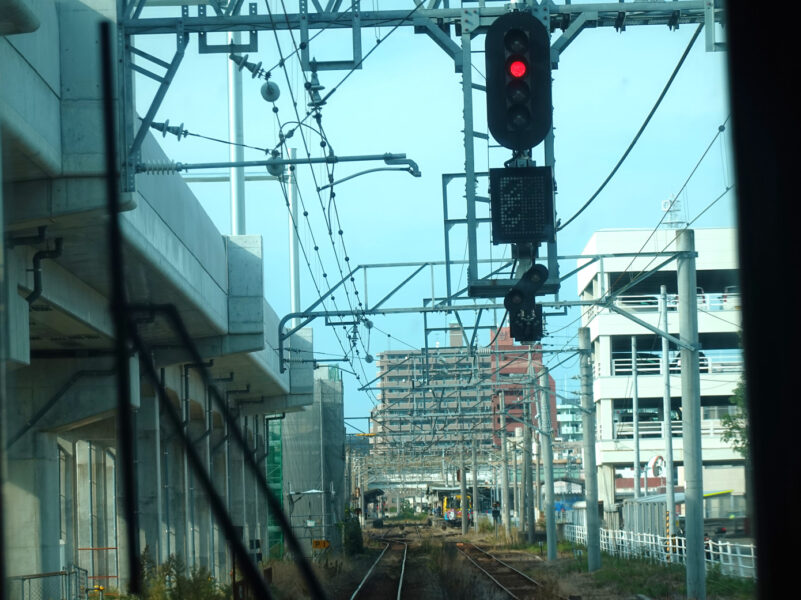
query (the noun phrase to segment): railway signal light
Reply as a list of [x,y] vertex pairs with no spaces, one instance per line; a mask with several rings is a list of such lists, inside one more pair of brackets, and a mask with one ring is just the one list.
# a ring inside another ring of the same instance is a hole
[[505,295],[504,304],[509,314],[510,332],[514,340],[523,343],[528,343],[540,340],[543,336],[542,307],[536,303],[536,293],[546,281],[548,276],[548,270],[544,265],[534,264]]
[[506,168],[490,169],[490,187],[492,240],[494,244],[507,243],[532,243],[553,242],[555,238],[554,215],[554,185],[551,167],[512,167]]
[[550,36],[544,24],[528,12],[510,12],[498,18],[488,29],[485,42],[487,113],[489,130],[497,142],[507,148],[520,151],[529,149],[540,143],[551,129],[552,119]]

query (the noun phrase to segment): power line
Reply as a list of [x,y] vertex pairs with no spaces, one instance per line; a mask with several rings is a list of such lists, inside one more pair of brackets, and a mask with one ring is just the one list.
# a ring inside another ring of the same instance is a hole
[[639,139],[667,93],[693,45],[704,27],[703,22],[697,28],[669,79],[662,92],[634,138],[620,159],[611,172],[596,191],[575,214],[557,228],[557,232],[562,230],[580,215],[598,196],[617,172]]

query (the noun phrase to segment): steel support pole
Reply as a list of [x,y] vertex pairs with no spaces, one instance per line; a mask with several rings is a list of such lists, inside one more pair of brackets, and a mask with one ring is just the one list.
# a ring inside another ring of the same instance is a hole
[[525,419],[526,425],[524,428],[524,455],[525,465],[524,469],[526,484],[525,488],[526,506],[527,536],[527,540],[529,544],[534,544],[535,525],[533,487],[532,458],[532,434],[530,425],[532,424],[532,413],[530,401],[525,404]]
[[463,536],[467,534],[469,522],[466,481],[464,447],[465,441],[463,437],[460,440],[460,489],[461,497],[460,501],[461,511],[461,527]]
[[681,254],[677,261],[677,277],[679,300],[680,339],[693,349],[681,348],[681,373],[684,469],[685,473],[685,505],[686,509],[685,532],[687,546],[686,565],[686,580],[687,598],[694,600],[706,600],[705,561],[703,533],[703,495],[701,438],[700,383],[698,345],[698,322],[694,231],[689,228],[677,231],[677,248]]
[[511,537],[511,521],[509,501],[509,484],[508,461],[508,454],[506,430],[505,402],[503,389],[499,394],[500,422],[500,436],[502,460],[501,471],[501,495],[502,517],[507,539]]
[[[289,169],[287,179],[288,189],[287,194],[289,202],[289,259],[290,281],[290,304],[292,313],[301,312],[300,278],[299,241],[298,237],[299,219],[296,169]],[[296,157],[296,149],[292,147],[289,151],[290,159],[294,161]],[[292,327],[297,327],[300,319],[295,317],[292,321]]]
[[[526,433],[529,429],[524,424],[523,429],[523,433],[520,448],[520,521],[521,535],[527,535],[528,527],[528,504],[529,500],[528,493],[529,486],[528,473],[526,466],[526,456],[525,447]],[[525,421],[525,407],[521,418]]]
[[[668,513],[668,535],[674,536],[676,532],[675,513],[675,491],[672,434],[672,408],[669,361],[669,340],[662,336],[662,358],[661,365],[664,385],[663,396],[663,434],[665,446],[666,474],[666,502]],[[666,286],[662,285],[660,289],[661,317],[661,329],[669,333]]]
[[539,433],[534,436],[535,440],[534,444],[535,446],[536,459],[535,472],[535,483],[536,505],[536,509],[538,512],[542,512],[541,491],[541,446]]
[[466,19],[463,18],[461,39],[463,67],[462,74],[465,161],[465,187],[467,234],[468,256],[467,281],[469,286],[477,281],[478,277],[477,224],[475,203],[476,191],[473,118],[471,37],[472,33],[467,26]]
[[441,452],[441,475],[444,486],[447,486],[447,475],[445,459],[445,452],[444,447]]
[[[235,62],[228,60],[228,102],[229,124],[229,141],[231,145],[229,151],[229,161],[240,163],[244,161],[244,140],[242,86],[242,74]],[[246,234],[245,213],[245,188],[244,167],[231,167],[230,172],[231,223],[231,235],[242,235]],[[235,45],[241,43],[241,31],[228,33],[228,42]]]
[[[240,446],[237,453],[241,456],[239,466],[241,482],[239,493],[241,494],[241,500],[240,505],[241,515],[242,535],[241,542],[246,543],[251,534],[248,519],[248,512],[247,508],[248,500],[247,486],[246,482],[248,473],[246,464],[245,453],[250,451],[246,446]],[[247,440],[247,417],[240,414],[237,424],[240,430],[244,435],[244,439]]]
[[[192,529],[190,503],[191,502],[190,483],[191,476],[187,452],[182,452],[182,481],[183,503],[183,513],[184,570],[186,574],[189,574],[191,568],[196,566],[194,563],[193,549],[190,532]],[[189,433],[189,425],[191,414],[189,403],[189,382],[188,365],[183,365],[182,369],[183,373],[183,397],[181,403],[184,433]]]
[[473,515],[474,531],[478,534],[478,513],[479,504],[478,487],[478,472],[477,449],[476,439],[472,438],[472,467],[473,475],[472,479],[473,483],[473,499],[472,503],[473,507]]
[[[634,487],[634,498],[639,499],[641,490],[641,471],[639,421],[638,369],[637,358],[637,345],[636,336],[631,336],[632,386],[632,411],[633,425],[634,447],[634,462],[633,464],[635,476]],[[645,475],[646,479],[645,486],[647,491],[647,469]]]
[[516,441],[513,444],[513,469],[514,491],[514,502],[516,526],[519,532],[521,524],[520,491],[519,471],[518,460],[518,447]]
[[[213,481],[215,473],[213,462],[212,445],[212,433],[214,425],[212,401],[208,388],[204,388],[204,393],[204,420],[205,430],[209,433],[205,436],[204,443],[204,452],[209,476]],[[216,548],[214,515],[212,510],[208,508],[205,523],[207,530],[208,542],[209,570],[212,576],[219,577],[219,573],[217,569],[217,558],[215,554]],[[203,502],[207,502],[208,495],[205,493]]]
[[540,422],[543,432],[541,436],[545,473],[545,517],[548,561],[555,561],[557,557],[557,543],[555,509],[553,462],[553,434],[550,411],[550,388],[548,382],[548,371],[543,368],[539,375],[540,387],[539,385],[541,416]]
[[328,539],[326,511],[327,511],[325,472],[325,454],[323,430],[324,430],[324,415],[323,411],[324,395],[324,386],[320,386],[319,424],[320,430],[319,440],[320,456],[320,486],[321,493],[320,495],[323,538]]
[[592,370],[592,354],[589,328],[583,327],[578,329],[578,336],[580,360],[581,396],[583,439],[583,465],[585,476],[586,515],[588,572],[597,571],[601,566],[600,543],[600,521],[598,513],[598,487],[595,445],[595,408],[593,399]]

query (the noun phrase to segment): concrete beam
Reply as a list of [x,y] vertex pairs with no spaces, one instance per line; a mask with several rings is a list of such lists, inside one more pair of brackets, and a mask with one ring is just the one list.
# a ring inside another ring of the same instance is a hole
[[23,33],[28,33],[36,30],[40,25],[39,20],[30,6],[23,0],[0,0],[0,35],[7,35]]
[[[113,324],[109,308],[109,300],[72,273],[53,260],[42,261],[42,292],[39,298],[93,330],[107,338],[113,337]],[[15,249],[9,252],[13,268],[10,278],[9,287],[20,290],[26,295],[33,290],[33,275],[30,270],[36,250],[28,247]]]
[[264,322],[264,311],[263,250],[261,236],[250,235],[226,236],[226,244],[228,267],[228,330],[230,334],[257,333],[261,334],[265,331]]
[[[106,185],[105,178],[96,176],[92,177],[80,177],[38,179],[11,183],[7,186],[8,210],[7,226],[9,230],[27,229],[44,225],[52,226],[55,222],[62,227],[77,226],[86,223],[86,219],[91,217],[102,218],[107,212]],[[136,202],[133,194],[123,194],[121,201],[121,211],[136,209]]]

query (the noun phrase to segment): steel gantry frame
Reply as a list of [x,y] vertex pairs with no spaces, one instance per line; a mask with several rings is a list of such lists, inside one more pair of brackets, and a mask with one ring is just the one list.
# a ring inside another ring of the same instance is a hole
[[[209,15],[203,2],[192,15],[189,5],[182,5],[180,17],[150,18],[142,17],[145,7],[168,4],[159,0],[117,0],[117,47],[119,118],[122,192],[135,192],[135,175],[140,168],[142,143],[181,65],[192,36],[197,35],[199,53],[258,51],[258,33],[265,31],[299,30],[303,41],[300,59],[304,70],[359,69],[366,57],[361,50],[361,27],[391,27],[412,26],[416,32],[425,34],[453,59],[455,72],[462,74],[464,121],[466,227],[468,247],[467,294],[472,297],[497,298],[506,292],[514,280],[493,280],[479,273],[478,228],[485,221],[477,216],[477,176],[474,155],[474,138],[488,139],[486,134],[475,131],[473,124],[473,90],[484,91],[472,82],[472,39],[486,30],[496,18],[507,12],[510,7],[466,6],[452,8],[443,0],[414,1],[408,10],[361,11],[358,0],[343,8],[341,0],[329,0],[324,7],[318,0],[312,0],[313,11],[306,0],[300,0],[298,12],[275,20],[272,14],[260,14],[256,3],[248,3],[247,14],[242,14],[243,0],[209,1],[215,15]],[[722,9],[716,0],[678,0],[671,2],[628,2],[556,5],[552,0],[530,1],[516,5],[527,8],[544,22],[551,33],[563,31],[551,44],[551,68],[557,68],[562,54],[579,33],[589,28],[613,27],[620,32],[631,26],[660,25],[675,29],[684,24],[701,23],[705,25],[706,50],[713,51],[725,48],[717,41],[715,24],[722,21]],[[312,63],[308,59],[314,38],[308,32],[329,29],[351,29],[353,41],[353,56],[347,60]],[[149,54],[134,46],[135,35],[168,34],[175,36],[175,52],[166,60]],[[138,119],[134,106],[134,72],[156,80],[158,87],[143,118]],[[212,31],[247,32],[250,40],[245,44],[213,46],[207,43],[206,34]],[[558,291],[559,274],[556,242],[547,246],[549,278],[546,283],[548,294]],[[704,585],[694,580],[704,570],[693,565],[693,577],[688,566],[688,592],[693,597],[705,597]],[[364,310],[361,315],[397,312],[442,312],[444,307],[432,305],[407,309]],[[544,140],[545,166],[555,167],[554,139],[552,130]],[[308,320],[318,317],[347,316],[349,311],[307,312],[294,315]],[[697,358],[697,346],[686,339],[674,340],[688,356]],[[449,289],[445,312],[473,310],[477,307],[455,306]],[[533,253],[517,263],[518,273],[537,258]],[[445,218],[446,248],[449,228],[457,223]],[[149,69],[134,62],[134,56],[148,62]],[[543,305],[561,307],[576,303],[557,302]],[[619,310],[607,299],[606,307]],[[496,303],[481,308],[501,308]],[[335,88],[317,106],[322,105]]]
[[[482,86],[474,85],[471,78],[471,40],[486,29],[499,16],[507,12],[507,7],[469,6],[451,8],[447,0],[412,1],[409,9],[362,11],[359,0],[343,5],[342,0],[328,0],[324,7],[319,0],[299,0],[298,12],[275,18],[267,5],[267,14],[260,12],[257,2],[249,3],[243,15],[243,0],[198,2],[193,15],[189,5],[181,5],[181,17],[143,17],[143,10],[149,6],[162,6],[181,3],[161,0],[117,0],[118,93],[121,110],[120,119],[123,191],[132,193],[143,141],[179,69],[192,35],[197,35],[199,53],[257,52],[259,32],[294,30],[301,34],[300,59],[304,71],[360,69],[364,60],[361,45],[361,28],[413,26],[415,32],[426,35],[453,59],[455,71],[463,74],[465,166],[465,188],[469,250],[468,284],[474,287],[477,295],[499,296],[497,285],[485,290],[479,283],[476,231],[480,222],[476,216],[476,174],[473,153],[473,137],[487,138],[487,134],[473,131],[472,89],[483,90]],[[620,31],[634,25],[661,25],[676,29],[682,24],[705,23],[707,51],[721,49],[722,45],[716,40],[715,23],[722,20],[722,10],[714,0],[677,0],[669,3],[637,2],[557,5],[551,0],[538,3],[530,0],[517,6],[526,6],[547,24],[551,33],[561,29],[561,34],[552,44],[552,68],[557,68],[562,53],[580,32],[588,28],[613,27]],[[314,39],[309,33],[326,29],[350,29],[352,33],[352,58],[345,60],[309,61]],[[139,50],[134,43],[135,35],[175,35],[174,55],[166,60]],[[135,114],[133,76],[135,72],[155,80],[159,85],[140,123]],[[249,41],[241,44],[210,45],[205,37],[211,32],[248,32]],[[554,166],[552,131],[545,142],[545,165]],[[134,63],[134,55],[149,62],[150,69]],[[556,245],[548,248],[550,264],[555,263]],[[214,14],[208,14],[206,4],[211,6]],[[454,40],[451,30],[462,44]]]
[[[477,228],[489,220],[477,216],[476,204],[488,200],[476,195],[477,178],[486,174],[475,170],[473,138],[488,139],[487,133],[475,132],[473,125],[473,90],[483,91],[483,87],[472,83],[472,38],[485,32],[495,19],[508,11],[508,7],[470,6],[450,7],[448,0],[412,1],[408,9],[361,11],[360,1],[328,0],[324,6],[317,0],[299,0],[297,12],[274,17],[268,6],[266,15],[255,2],[246,4],[241,0],[197,2],[195,8],[185,4],[180,6],[180,17],[143,17],[144,8],[180,4],[169,0],[117,0],[118,95],[120,102],[119,124],[122,160],[122,187],[124,192],[134,192],[136,173],[146,168],[140,159],[142,144],[179,69],[192,36],[197,36],[198,53],[258,52],[259,33],[292,30],[301,33],[300,60],[304,71],[360,69],[365,58],[361,46],[362,27],[413,27],[415,32],[426,35],[453,60],[455,72],[463,74],[465,173],[443,175],[444,226],[447,292],[445,305],[453,308],[454,298],[465,292],[452,293],[450,268],[461,263],[450,259],[450,229],[463,224],[468,230],[467,292],[469,296],[491,298],[502,297],[514,282],[513,278],[493,279],[501,269],[479,274],[479,264],[483,262],[478,255]],[[558,5],[551,0],[529,1],[515,6],[528,8],[546,24],[551,34],[561,31],[551,45],[552,68],[558,68],[561,55],[581,32],[589,28],[609,27],[621,31],[630,26],[659,25],[675,29],[684,24],[705,23],[706,49],[712,51],[724,48],[716,39],[715,23],[722,21],[722,8],[714,0],[678,0],[671,2],[630,2]],[[316,34],[327,29],[351,29],[353,44],[352,58],[345,60],[309,61]],[[136,47],[135,36],[175,35],[175,52],[165,59],[153,56]],[[134,105],[134,72],[151,78],[159,84],[143,117],[137,118]],[[464,178],[466,219],[449,219],[447,209],[447,184],[455,178]],[[556,293],[565,277],[560,277],[556,243],[548,243],[547,256],[550,277],[543,288],[546,293]],[[247,43],[214,45],[207,42],[209,32],[248,32]],[[545,164],[554,167],[552,130],[545,140]],[[134,63],[135,56],[147,62],[149,68]],[[209,167],[205,165],[179,165],[183,169]],[[517,266],[518,275],[527,263],[523,259]],[[279,159],[280,164],[293,163],[292,159]],[[435,312],[429,308],[415,312]],[[478,329],[479,311],[474,330]],[[369,157],[382,159],[389,155]]]

